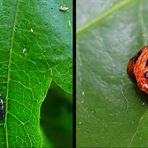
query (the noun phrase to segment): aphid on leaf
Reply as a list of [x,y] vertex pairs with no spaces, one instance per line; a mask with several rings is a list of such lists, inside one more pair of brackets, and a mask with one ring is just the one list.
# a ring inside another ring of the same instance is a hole
[[132,81],[136,83],[141,91],[146,92],[144,93],[148,94],[148,46],[144,46],[136,55],[129,60],[127,68],[127,72]]
[[59,11],[66,12],[67,12],[69,8],[66,6],[60,6]]
[[4,116],[4,110],[3,112],[4,107],[3,106],[3,101],[1,93],[0,95],[0,120],[2,120]]

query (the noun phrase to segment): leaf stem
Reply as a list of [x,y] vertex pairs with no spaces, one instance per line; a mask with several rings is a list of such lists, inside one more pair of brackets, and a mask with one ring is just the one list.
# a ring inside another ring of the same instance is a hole
[[8,73],[7,85],[6,98],[6,109],[5,113],[6,111],[5,116],[5,122],[6,136],[6,147],[9,148],[8,137],[8,131],[7,124],[7,120],[8,116],[7,118],[8,104],[8,100],[9,96],[8,98],[9,94],[8,96],[9,92],[9,88],[10,76],[10,69],[12,60],[11,62],[12,54],[12,52],[14,44],[14,40],[15,30],[14,32],[17,21],[17,13],[19,2],[19,0],[17,0],[16,3],[16,9],[14,19],[12,31],[11,38],[10,49],[10,53],[8,54],[10,54],[9,58]]

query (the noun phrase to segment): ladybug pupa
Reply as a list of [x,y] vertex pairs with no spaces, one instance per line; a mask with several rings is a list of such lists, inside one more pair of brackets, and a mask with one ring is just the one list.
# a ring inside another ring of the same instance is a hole
[[137,53],[129,60],[127,68],[127,72],[131,80],[136,83],[140,90],[146,93],[147,95],[148,93],[148,46],[143,46],[145,47],[141,48],[139,52]]

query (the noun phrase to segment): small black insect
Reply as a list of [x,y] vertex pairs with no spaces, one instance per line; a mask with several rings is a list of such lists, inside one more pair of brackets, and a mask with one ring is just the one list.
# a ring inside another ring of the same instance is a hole
[[3,103],[2,94],[0,94],[0,120],[2,120],[4,116],[3,107]]

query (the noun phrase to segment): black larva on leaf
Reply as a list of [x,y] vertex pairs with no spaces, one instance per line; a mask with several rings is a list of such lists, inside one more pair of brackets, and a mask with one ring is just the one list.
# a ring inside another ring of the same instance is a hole
[[4,115],[3,108],[3,101],[1,93],[0,96],[0,120],[2,120],[4,116],[3,113]]

